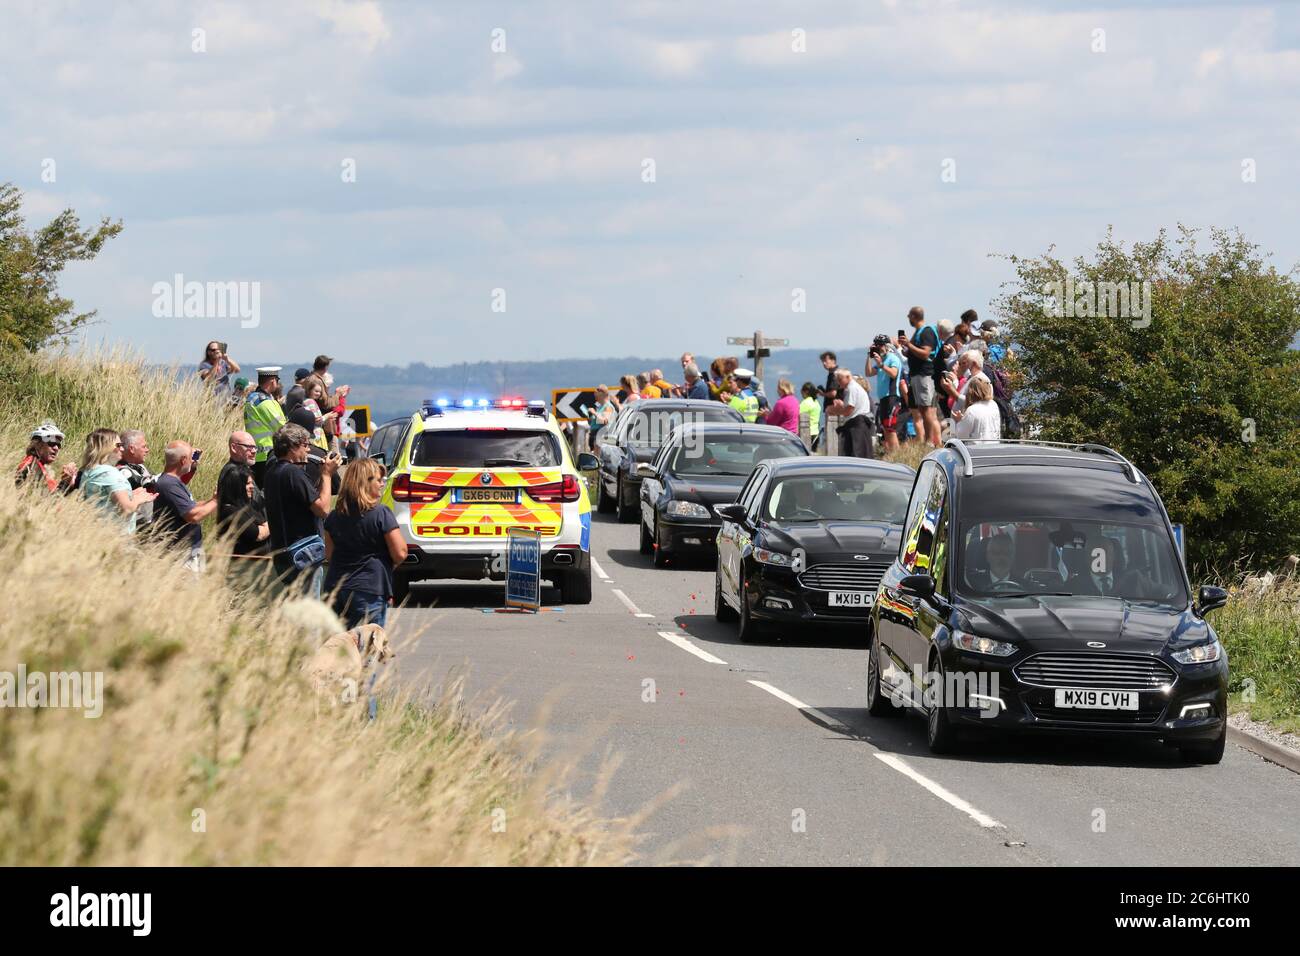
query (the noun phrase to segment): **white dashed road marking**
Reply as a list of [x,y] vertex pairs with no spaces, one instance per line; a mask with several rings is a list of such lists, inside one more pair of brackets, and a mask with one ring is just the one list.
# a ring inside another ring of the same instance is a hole
[[609,581],[610,578],[593,556],[591,559],[592,568],[600,579],[604,581]]
[[651,618],[653,615],[641,611],[624,592],[618,589],[611,589],[611,593],[616,596],[621,603],[633,614],[639,618]]
[[[901,773],[950,805],[968,815],[981,827],[1006,829],[1003,824],[984,813],[950,791],[916,771],[900,758],[891,754],[877,752],[873,755],[887,765]],[[766,691],[781,700],[816,718],[834,729],[844,732],[851,732],[844,725],[772,685],[762,681],[751,680],[747,682]]]
[[709,663],[721,664],[725,665],[727,662],[696,646],[686,636],[670,632],[659,632],[660,636],[675,645]]
[[908,777],[942,800],[971,817],[980,826],[986,828],[1001,828],[1005,829],[1004,825],[976,808],[964,800],[913,769],[900,758],[894,755],[876,752],[876,758]]

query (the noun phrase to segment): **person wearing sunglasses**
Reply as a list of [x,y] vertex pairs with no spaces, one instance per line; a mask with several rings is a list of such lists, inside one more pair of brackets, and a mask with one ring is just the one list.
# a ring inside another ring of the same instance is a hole
[[87,438],[80,474],[79,488],[84,497],[98,505],[109,514],[120,519],[124,533],[133,534],[137,529],[138,512],[141,507],[153,501],[156,495],[142,487],[132,489],[127,479],[117,467],[121,459],[123,446],[116,429],[100,428],[94,430]]
[[392,569],[405,561],[409,551],[392,510],[380,500],[384,492],[386,476],[383,466],[375,459],[361,458],[349,464],[344,473],[336,507],[324,521],[324,537],[328,566],[323,591],[334,594],[333,606],[349,630],[367,622],[385,626],[387,610],[393,596]]
[[258,446],[247,431],[235,431],[229,436],[229,459],[222,467],[217,481],[218,496],[217,529],[219,533],[231,532],[234,536],[233,555],[239,557],[269,554],[269,527],[264,496],[254,481],[251,494],[248,487]]
[[241,366],[226,354],[226,344],[218,341],[211,341],[206,345],[204,357],[199,365],[198,374],[201,380],[212,387],[219,394],[225,395],[229,393],[230,375],[237,375],[241,370]]
[[49,492],[66,494],[73,488],[77,477],[77,468],[72,462],[65,463],[57,473],[53,466],[66,437],[52,421],[45,420],[32,431],[25,455],[16,471],[15,484],[19,487],[44,485]]

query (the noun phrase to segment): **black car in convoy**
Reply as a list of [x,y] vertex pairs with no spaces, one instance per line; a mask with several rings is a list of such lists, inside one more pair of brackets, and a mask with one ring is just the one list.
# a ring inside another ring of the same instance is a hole
[[733,503],[718,509],[723,521],[717,538],[718,560],[715,575],[715,617],[724,622],[739,620],[739,637],[746,642],[756,639],[762,622],[861,626],[867,621],[880,578],[897,554],[913,471],[904,465],[854,458],[813,456],[760,463]]
[[650,399],[636,401],[624,406],[615,421],[602,430],[597,447],[600,464],[597,476],[596,509],[605,513],[616,512],[619,522],[631,522],[637,516],[640,478],[636,470],[637,464],[650,462],[676,427],[687,422],[742,422],[742,415],[730,406],[717,401],[677,399]]
[[1204,615],[1227,601],[1224,589],[1202,585],[1194,600],[1168,515],[1151,483],[1119,453],[1100,445],[1015,441],[984,444],[951,440],[922,461],[910,498],[902,542],[880,585],[871,620],[866,701],[872,716],[892,715],[904,704],[926,713],[929,748],[942,754],[959,745],[959,731],[1078,732],[1160,738],[1192,762],[1218,763],[1225,749],[1228,657]]
[[662,567],[672,555],[694,552],[712,554],[721,523],[716,507],[733,501],[757,465],[766,461],[806,457],[810,453],[800,438],[784,428],[757,424],[727,422],[681,425],[663,444],[652,462],[636,466],[640,480],[640,549],[642,554],[653,554],[655,567]]

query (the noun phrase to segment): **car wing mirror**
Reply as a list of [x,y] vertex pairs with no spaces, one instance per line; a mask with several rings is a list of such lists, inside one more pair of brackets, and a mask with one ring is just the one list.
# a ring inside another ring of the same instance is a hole
[[1199,614],[1203,615],[1208,612],[1222,607],[1227,603],[1228,593],[1224,588],[1211,585],[1203,585],[1198,589],[1197,609]]
[[600,465],[599,459],[593,454],[584,452],[577,456],[576,467],[581,471],[589,471],[598,469]]
[[899,590],[905,594],[927,600],[933,599],[935,592],[935,581],[929,574],[910,574],[903,577],[899,583]]
[[651,463],[638,463],[635,468],[635,473],[638,478],[645,479],[649,478],[651,479],[655,478],[657,474],[655,469]]
[[745,513],[743,507],[737,503],[732,503],[719,506],[715,509],[717,514],[725,520],[737,523],[744,524],[745,520]]
[[375,461],[382,465],[386,465],[387,463],[385,454],[381,452],[369,456],[371,460]]

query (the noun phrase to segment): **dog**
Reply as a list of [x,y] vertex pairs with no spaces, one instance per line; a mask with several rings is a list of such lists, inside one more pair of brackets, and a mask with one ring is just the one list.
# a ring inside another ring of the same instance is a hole
[[338,700],[345,703],[355,702],[359,697],[359,690],[368,664],[373,661],[381,663],[386,662],[395,656],[384,628],[376,624],[365,624],[351,630],[330,636],[308,661],[304,667],[309,682],[316,693],[332,695],[339,690]]

